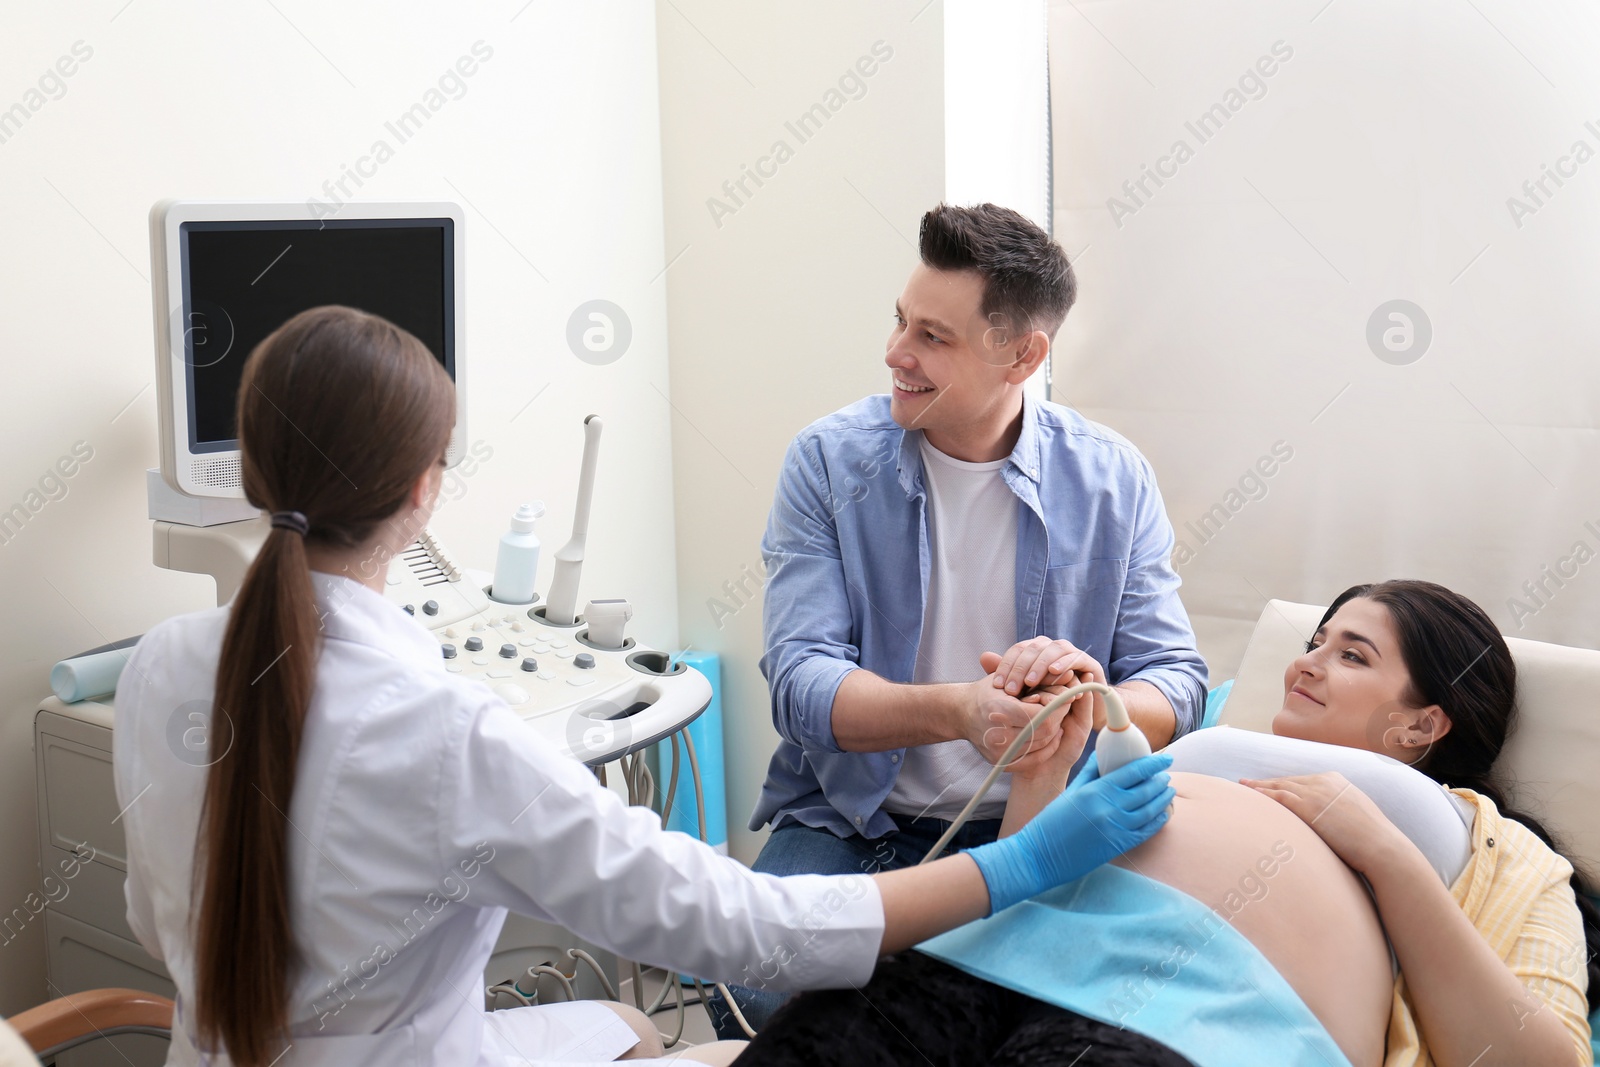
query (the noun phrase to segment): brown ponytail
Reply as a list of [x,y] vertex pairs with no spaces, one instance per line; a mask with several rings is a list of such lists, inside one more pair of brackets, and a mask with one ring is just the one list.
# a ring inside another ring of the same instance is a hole
[[455,399],[449,376],[418,339],[378,317],[345,307],[322,307],[299,313],[260,343],[243,368],[237,415],[245,497],[268,512],[300,511],[309,523],[305,536],[290,528],[273,528],[233,601],[217,671],[212,737],[231,746],[209,767],[194,868],[200,893],[196,939],[196,1021],[201,1047],[216,1051],[220,1043],[239,1067],[266,1067],[287,1039],[296,949],[290,914],[289,821],[299,746],[315,683],[321,626],[309,571],[306,541],[349,549],[375,544],[385,519],[401,520],[412,487],[431,466],[442,463],[454,421]]

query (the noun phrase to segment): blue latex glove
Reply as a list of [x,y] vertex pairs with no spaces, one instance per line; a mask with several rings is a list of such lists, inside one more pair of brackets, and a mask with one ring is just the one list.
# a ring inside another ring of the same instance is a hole
[[1066,792],[1073,792],[1099,779],[1099,771],[1096,752],[1091,751],[1090,755],[1078,772],[1066,786]]
[[[1169,782],[1170,755],[1159,753],[1133,761],[1102,778],[1097,776],[1057,797],[1019,831],[1006,838],[966,851],[978,865],[990,892],[991,914],[1081,876],[1148,839],[1169,819],[1167,808],[1176,795]],[[1090,772],[1087,764],[1079,779]]]

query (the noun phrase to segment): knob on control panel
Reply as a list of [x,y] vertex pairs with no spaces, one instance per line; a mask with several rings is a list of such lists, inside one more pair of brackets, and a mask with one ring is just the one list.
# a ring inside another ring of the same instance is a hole
[[507,643],[501,646],[499,650],[499,656],[503,658],[510,659],[515,658],[517,654],[517,650],[515,644]]
[[466,639],[465,644],[466,651],[473,652],[481,651],[484,647],[483,640],[479,637],[474,636]]
[[457,655],[457,648],[452,644],[446,643],[441,646],[442,654],[444,659],[454,659]]
[[573,664],[576,668],[585,669],[593,669],[595,665],[594,657],[588,653],[578,653],[573,660]]

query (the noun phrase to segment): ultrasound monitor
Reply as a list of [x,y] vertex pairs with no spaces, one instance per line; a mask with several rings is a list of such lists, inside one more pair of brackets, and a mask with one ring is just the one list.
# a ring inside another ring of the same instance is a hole
[[320,218],[305,204],[162,201],[150,214],[162,477],[172,488],[195,497],[243,497],[235,420],[237,393],[245,360],[258,343],[293,315],[312,307],[337,303],[377,314],[416,335],[456,382],[457,418],[446,461],[454,466],[464,450],[466,404],[462,305],[463,215],[458,205],[443,203],[348,203],[333,218]]

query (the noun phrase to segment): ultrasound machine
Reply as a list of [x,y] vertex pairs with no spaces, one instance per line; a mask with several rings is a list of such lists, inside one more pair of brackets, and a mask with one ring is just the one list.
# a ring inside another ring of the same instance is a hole
[[[244,499],[234,414],[245,357],[276,327],[305,308],[338,303],[381,315],[418,337],[456,382],[457,415],[445,462],[458,465],[468,450],[468,357],[464,308],[464,213],[452,203],[349,203],[327,218],[305,204],[161,201],[149,213],[161,466],[146,472],[155,564],[166,569],[212,575],[219,606],[231,599],[268,532],[267,518]],[[426,528],[388,567],[386,594],[435,636],[449,672],[486,682],[543,740],[605,775],[614,768],[631,802],[672,808],[678,785],[678,744],[683,743],[702,838],[706,827],[699,766],[688,727],[712,701],[711,682],[680,657],[644,646],[624,631],[632,609],[624,598],[577,599],[603,422],[593,414],[570,428],[585,438],[572,537],[557,551],[548,595],[515,602],[496,600],[489,572],[467,568]],[[45,870],[67,855],[85,859],[77,891],[46,907],[47,968],[60,992],[119,985],[172,995],[163,969],[143,952],[126,924],[122,891],[126,862],[111,774],[111,733],[115,683],[135,638],[64,660],[51,673],[55,697],[43,701],[35,720],[41,854]],[[489,967],[490,992],[525,1003],[543,993],[614,994],[619,962],[561,929],[512,915]],[[646,754],[665,738],[673,746],[671,785],[659,794]],[[160,1063],[165,1050],[135,1042],[93,1054]],[[87,1048],[63,1056],[63,1063],[94,1063]]]

